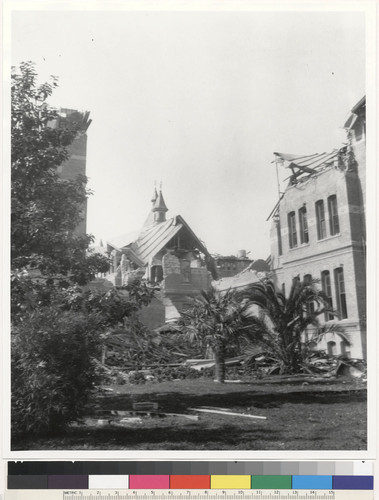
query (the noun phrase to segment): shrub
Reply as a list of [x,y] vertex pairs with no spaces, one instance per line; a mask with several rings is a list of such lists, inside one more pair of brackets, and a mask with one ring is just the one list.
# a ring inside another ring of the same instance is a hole
[[93,314],[87,315],[70,311],[63,312],[51,307],[47,307],[35,311],[27,316],[12,329],[12,377],[11,381],[12,433],[14,437],[25,433],[39,435],[47,434],[63,430],[67,424],[80,418],[83,414],[90,395],[99,379],[99,373],[95,358],[100,356],[101,346],[101,336],[99,332],[99,317]]
[[194,379],[199,378],[202,376],[200,371],[198,371],[190,367],[186,366],[170,367],[164,366],[151,370],[152,375],[154,376],[154,380],[159,381],[157,382],[170,381],[180,379]]

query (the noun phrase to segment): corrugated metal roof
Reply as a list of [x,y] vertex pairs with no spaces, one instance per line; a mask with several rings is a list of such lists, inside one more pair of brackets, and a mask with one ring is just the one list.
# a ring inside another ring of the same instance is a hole
[[295,155],[275,152],[276,161],[279,160],[285,163],[285,167],[291,169],[293,174],[292,177],[294,180],[304,174],[314,174],[334,164],[340,153],[340,150],[334,149],[333,151],[328,153],[324,152],[306,156],[302,155]]
[[147,227],[143,227],[142,231],[138,232],[129,233],[113,239],[107,242],[108,245],[118,250],[125,250],[138,265],[146,265],[158,252],[164,248],[171,239],[184,228],[193,239],[198,249],[208,257],[209,253],[202,242],[195,234],[181,216],[176,216],[164,222],[151,224]]
[[136,248],[136,252],[146,265],[151,258],[155,255],[179,232],[183,226],[182,224],[174,225],[174,219],[169,219],[168,221],[153,226],[143,231],[135,242]]
[[108,239],[106,243],[114,248],[121,250],[120,249],[129,245],[135,241],[138,237],[140,233],[139,231],[132,231],[134,232],[125,233],[122,235],[116,237],[112,237],[109,241]]

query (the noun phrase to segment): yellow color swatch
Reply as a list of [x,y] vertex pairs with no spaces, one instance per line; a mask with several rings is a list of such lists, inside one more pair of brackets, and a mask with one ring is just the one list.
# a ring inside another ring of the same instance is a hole
[[211,475],[211,489],[251,489],[251,475]]

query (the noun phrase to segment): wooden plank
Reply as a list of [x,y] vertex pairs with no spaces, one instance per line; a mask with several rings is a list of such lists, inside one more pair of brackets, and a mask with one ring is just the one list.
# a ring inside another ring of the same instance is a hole
[[232,412],[227,412],[219,410],[215,410],[198,408],[187,408],[190,410],[195,411],[208,413],[212,413],[230,416],[237,416],[249,418],[266,420],[267,418],[268,417],[261,416],[257,416]]

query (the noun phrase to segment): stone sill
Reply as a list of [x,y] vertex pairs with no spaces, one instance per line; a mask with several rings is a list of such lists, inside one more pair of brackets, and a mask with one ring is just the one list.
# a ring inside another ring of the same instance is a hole
[[[331,236],[318,240],[311,244],[310,242],[301,244],[298,246],[291,248],[288,249],[288,252],[292,252],[306,248],[314,246],[316,244],[322,243],[328,241],[335,239],[337,239],[341,237],[341,233],[338,233],[338,234]],[[281,257],[284,255],[280,256]]]

